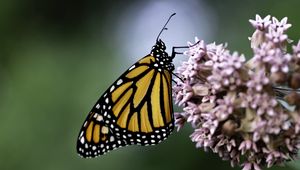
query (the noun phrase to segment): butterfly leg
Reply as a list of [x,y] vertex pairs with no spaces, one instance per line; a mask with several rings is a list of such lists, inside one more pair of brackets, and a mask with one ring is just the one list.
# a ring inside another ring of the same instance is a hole
[[[176,57],[174,56],[178,54],[182,55],[184,53],[182,52],[177,52],[174,50],[178,49],[182,49],[189,48],[189,46],[179,46],[175,47],[172,47],[172,56],[171,54],[172,58]],[[173,75],[177,78],[181,80],[181,82],[184,82],[183,79],[176,74],[172,72],[172,76]],[[177,83],[173,78],[172,80],[173,82],[177,84]]]
[[173,58],[176,56],[174,55],[180,54],[180,55],[184,53],[182,52],[177,52],[174,50],[179,49],[184,49],[192,47],[197,45],[201,42],[199,40],[198,42],[190,46],[176,46],[172,47],[172,52],[171,57]]
[[[185,81],[181,78],[183,77],[180,77],[176,74],[172,72],[172,76],[173,75],[177,78],[181,80],[181,82],[183,82]],[[173,78],[172,80],[173,82],[177,84],[177,83]]]
[[178,49],[182,49],[189,48],[189,46],[178,46],[176,47],[172,47],[172,52],[171,57],[174,58],[176,58],[174,57],[178,54],[182,55],[184,53],[182,52],[177,52],[174,50]]
[[[172,47],[172,52],[171,57],[174,58],[177,54],[181,55],[184,53],[182,52],[177,52],[174,50],[179,49],[185,49],[191,47],[189,46],[175,46],[177,47]],[[183,79],[176,74],[172,72],[172,76],[173,75],[179,79],[183,82],[184,82]],[[177,82],[173,79],[171,80],[177,84]]]

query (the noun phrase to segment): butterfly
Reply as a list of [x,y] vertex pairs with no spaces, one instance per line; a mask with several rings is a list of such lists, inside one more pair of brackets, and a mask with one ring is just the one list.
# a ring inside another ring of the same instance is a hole
[[142,146],[158,144],[164,140],[170,135],[174,128],[174,121],[172,101],[172,92],[171,88],[172,80],[172,72],[174,69],[172,62],[175,54],[173,46],[172,56],[167,55],[165,43],[159,37],[162,32],[166,29],[166,25],[174,14],[169,17],[169,18],[160,32],[150,53],[135,63],[118,78],[103,94],[90,111],[80,131],[77,142],[77,151],[80,156],[85,157],[95,157],[106,153],[117,148],[128,145],[142,145]]

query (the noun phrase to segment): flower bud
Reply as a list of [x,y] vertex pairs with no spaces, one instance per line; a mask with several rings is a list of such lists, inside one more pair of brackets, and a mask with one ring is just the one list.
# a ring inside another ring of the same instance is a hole
[[299,94],[296,92],[291,92],[291,93],[285,96],[284,99],[289,103],[287,104],[294,105],[300,106],[300,94]]
[[282,72],[274,72],[276,73],[272,73],[270,77],[271,81],[277,84],[282,84],[286,82],[287,78],[287,74],[286,74]]
[[192,86],[193,92],[195,95],[200,96],[205,96],[209,94],[209,90],[208,86],[207,86],[203,84],[196,84]]
[[291,77],[290,84],[290,85],[293,89],[297,89],[300,88],[300,73],[293,73]]
[[212,110],[214,108],[215,104],[213,103],[201,103],[198,107],[201,112],[208,112]]
[[227,134],[225,135],[231,136],[235,134],[236,132],[236,130],[238,126],[238,124],[232,120],[228,120],[223,124],[222,129],[222,133]]

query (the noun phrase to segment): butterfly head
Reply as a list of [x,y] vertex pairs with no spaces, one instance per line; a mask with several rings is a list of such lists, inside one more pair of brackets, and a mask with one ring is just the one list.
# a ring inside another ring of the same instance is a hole
[[174,65],[172,63],[173,58],[170,56],[168,54],[165,50],[166,50],[166,47],[164,42],[160,39],[159,38],[156,42],[156,44],[152,47],[151,54],[151,55],[155,57],[157,65],[161,68],[166,69],[170,71],[173,71],[174,69]]
[[166,50],[166,47],[164,42],[160,39],[159,38],[156,42],[156,44],[152,47],[151,54],[152,55],[155,57],[159,57],[161,58],[168,57],[168,55],[165,50]]

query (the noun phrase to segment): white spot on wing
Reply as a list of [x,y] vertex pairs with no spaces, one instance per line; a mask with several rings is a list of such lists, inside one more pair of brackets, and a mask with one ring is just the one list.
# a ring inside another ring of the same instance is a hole
[[115,86],[113,84],[110,89],[110,93],[111,92],[115,89]]
[[135,65],[132,66],[128,69],[131,70],[136,67],[135,66]]
[[85,141],[84,137],[81,137],[80,141],[83,145]]
[[83,126],[86,127],[87,123],[87,122],[86,120]]
[[96,120],[100,122],[101,121],[103,120],[103,116],[102,115],[98,115],[96,119]]
[[120,79],[117,81],[117,85],[120,85],[123,81],[124,80]]

